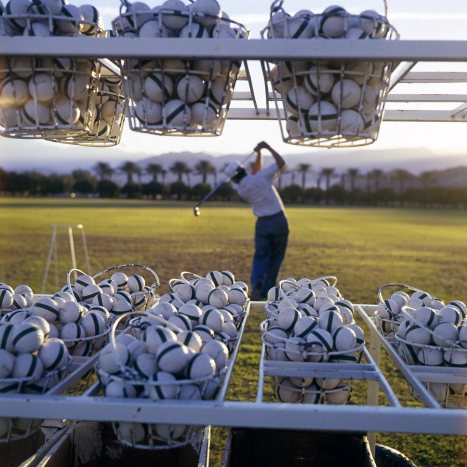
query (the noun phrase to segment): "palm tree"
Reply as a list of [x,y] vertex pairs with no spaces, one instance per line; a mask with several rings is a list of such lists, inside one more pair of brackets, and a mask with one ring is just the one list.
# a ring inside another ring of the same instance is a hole
[[349,177],[350,187],[350,191],[353,192],[355,191],[356,186],[356,182],[359,175],[359,170],[356,168],[349,168],[347,171],[348,179]]
[[381,181],[383,177],[384,174],[382,170],[378,169],[375,169],[371,171],[371,175],[373,182],[373,191],[377,191],[380,187]]
[[318,190],[321,190],[322,175],[321,172],[317,172],[316,175],[316,186]]
[[301,184],[302,190],[305,191],[306,183],[306,177],[312,165],[304,163],[300,163],[297,168],[297,171],[302,174],[301,175],[302,179]]
[[166,181],[167,171],[164,167],[161,172],[162,180],[162,184],[165,185]]
[[291,185],[295,185],[295,183],[296,171],[292,169],[287,172],[291,175]]
[[154,183],[158,183],[158,178],[160,177],[158,176],[162,174],[163,169],[162,165],[155,163],[151,163],[146,166],[146,173],[152,176],[152,180]]
[[182,181],[183,175],[188,175],[191,171],[187,165],[187,164],[181,161],[177,161],[168,169],[177,176],[177,180],[180,184]]
[[398,184],[398,192],[401,193],[405,190],[407,182],[413,179],[414,177],[411,173],[406,170],[402,169],[395,169],[392,174],[391,179],[393,183],[397,182]]
[[127,178],[127,183],[128,185],[133,184],[133,176],[136,174],[140,174],[141,170],[139,166],[135,162],[129,161],[125,161],[119,168],[120,171],[126,174]]
[[345,190],[345,186],[347,177],[347,174],[343,173],[341,173],[340,176],[340,186],[341,186],[343,190]]
[[216,172],[214,167],[209,161],[205,160],[199,160],[195,166],[194,168],[196,174],[201,175],[203,184],[206,184],[208,175],[215,174],[215,171]]
[[435,183],[435,181],[436,177],[434,172],[426,171],[420,173],[419,178],[422,185],[424,189],[432,187]]
[[98,162],[94,167],[94,171],[96,174],[99,180],[103,180],[111,178],[111,177],[115,171],[108,163],[104,162]]
[[366,189],[367,193],[370,193],[371,191],[371,184],[373,179],[373,175],[371,171],[370,171],[365,174],[366,182]]
[[331,180],[335,175],[335,169],[333,168],[323,168],[320,174],[325,180],[326,191],[329,191],[331,182]]

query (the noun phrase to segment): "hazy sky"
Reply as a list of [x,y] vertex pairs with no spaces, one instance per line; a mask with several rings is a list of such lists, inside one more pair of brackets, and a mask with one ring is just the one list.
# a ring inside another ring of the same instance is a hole
[[[81,156],[84,162],[93,159],[102,151],[102,156],[99,160],[119,161],[132,158],[137,159],[166,152],[187,151],[204,151],[212,154],[249,153],[259,140],[264,139],[284,153],[312,153],[315,149],[286,144],[281,141],[278,121],[265,122],[257,121],[240,122],[227,120],[221,137],[194,138],[146,135],[134,132],[126,128],[119,146],[107,149],[91,149],[40,141],[13,140],[8,138],[0,138],[0,164],[17,157],[26,157],[30,154],[44,152],[57,155],[57,159],[71,154]],[[423,0],[388,0],[388,19],[398,30],[402,39],[450,39],[467,40],[467,2],[463,0]],[[456,123],[435,124],[431,123],[399,123],[383,122],[378,140],[367,149],[410,148],[426,147],[441,154],[464,152],[466,124]],[[246,25],[251,31],[250,38],[260,38],[260,30],[267,24],[271,2],[264,0],[231,0],[219,2],[231,18]],[[319,12],[331,4],[325,1],[285,0],[282,7],[292,14],[297,10],[312,7],[313,12]],[[120,2],[116,0],[93,0],[89,2],[95,5],[104,17],[106,27],[110,29],[110,22],[118,13]],[[374,9],[383,13],[383,0],[364,1],[349,0],[339,4],[352,13],[358,13],[366,9]],[[459,64],[446,64],[443,69],[467,71],[466,67]],[[467,93],[467,86],[463,83],[456,92]],[[435,70],[440,64],[423,64],[431,70]],[[329,150],[330,163],[334,152],[342,149]],[[161,3],[148,1],[149,6],[155,6]],[[79,5],[87,2],[70,2]],[[439,92],[444,92],[441,86]]]

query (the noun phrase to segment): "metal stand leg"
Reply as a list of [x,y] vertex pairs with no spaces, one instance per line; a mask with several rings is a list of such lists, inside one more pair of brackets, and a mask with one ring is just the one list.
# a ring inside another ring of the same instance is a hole
[[57,227],[54,223],[54,225],[52,225],[52,233],[49,250],[45,268],[42,284],[41,289],[41,293],[45,293],[45,286],[47,281],[52,255],[54,251],[56,240],[57,231]]
[[[381,350],[381,346],[378,338],[375,333],[371,330],[371,338],[370,342],[369,351],[375,362],[380,367]],[[377,382],[370,381],[368,382],[367,399],[367,405],[378,406],[378,390],[379,388]],[[367,437],[369,442],[373,457],[375,456],[376,432],[368,432]]]
[[52,259],[53,258],[54,263],[55,281],[55,285],[57,289],[61,286],[59,284],[58,257],[58,228],[63,227],[67,229],[68,239],[70,251],[71,263],[71,268],[76,269],[77,267],[76,256],[73,232],[73,229],[80,229],[84,255],[84,259],[87,273],[91,272],[90,263],[84,227],[82,224],[74,225],[68,225],[52,224],[52,234],[42,282],[41,293],[45,293],[50,268]]

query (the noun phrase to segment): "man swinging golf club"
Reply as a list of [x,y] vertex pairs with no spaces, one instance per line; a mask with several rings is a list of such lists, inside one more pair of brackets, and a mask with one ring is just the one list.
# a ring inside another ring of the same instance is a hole
[[[242,199],[250,203],[254,214],[257,218],[255,230],[255,249],[251,274],[252,300],[265,300],[269,289],[275,285],[280,267],[285,255],[289,232],[288,223],[285,213],[283,203],[277,190],[273,183],[285,165],[284,159],[267,143],[263,141],[255,146],[256,158],[252,168],[252,174],[248,175],[244,167],[238,162],[229,163],[225,169],[225,174],[234,184],[234,188]],[[274,158],[274,163],[263,168],[262,149],[267,149]]]

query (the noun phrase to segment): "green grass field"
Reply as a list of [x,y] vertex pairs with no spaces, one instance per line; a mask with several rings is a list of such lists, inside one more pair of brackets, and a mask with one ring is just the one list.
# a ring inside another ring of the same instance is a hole
[[[26,283],[39,293],[50,241],[51,224],[84,224],[93,274],[115,264],[140,263],[155,269],[161,280],[161,294],[167,290],[167,281],[184,270],[198,273],[229,269],[241,280],[248,283],[253,241],[254,218],[246,205],[211,205],[201,208],[200,218],[193,217],[192,204],[88,200],[46,200],[0,199],[0,281],[16,285]],[[344,296],[355,303],[376,303],[378,287],[389,282],[402,282],[424,289],[446,300],[457,299],[467,301],[467,211],[439,210],[290,207],[287,211],[291,230],[287,255],[279,278],[330,275],[337,276],[339,289]],[[435,467],[464,466],[467,451],[466,438],[447,436],[380,434],[377,440],[392,446],[408,455],[417,465]],[[230,399],[253,400],[255,395],[260,346],[259,323],[262,317],[251,315],[229,393]],[[52,268],[46,292],[51,293],[65,284],[70,261],[67,239],[63,227],[58,242],[58,285]],[[407,386],[389,363],[385,361],[383,367],[402,400],[412,404]],[[225,431],[216,429],[213,465],[217,465]],[[75,242],[79,269],[84,267],[81,238],[75,232]]]

